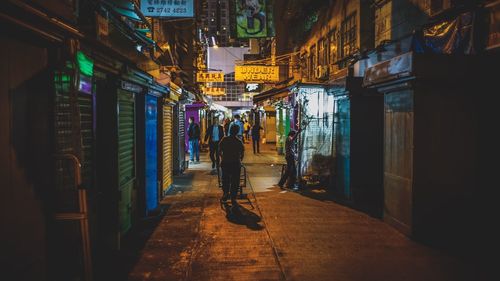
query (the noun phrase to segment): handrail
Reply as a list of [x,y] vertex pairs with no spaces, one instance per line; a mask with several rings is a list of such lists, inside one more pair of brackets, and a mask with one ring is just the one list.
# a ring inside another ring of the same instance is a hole
[[54,157],[58,160],[71,160],[73,163],[75,178],[75,185],[77,188],[81,188],[82,179],[81,178],[81,165],[80,161],[74,154],[66,153],[64,154],[56,154]]
[[55,160],[69,160],[73,163],[74,175],[74,183],[78,190],[79,204],[79,212],[59,213],[54,214],[54,219],[60,221],[75,220],[80,222],[81,238],[83,252],[84,276],[84,281],[93,281],[92,272],[91,251],[88,218],[88,213],[86,197],[86,190],[82,187],[81,168],[81,162],[74,154],[68,153],[58,154],[54,155]]

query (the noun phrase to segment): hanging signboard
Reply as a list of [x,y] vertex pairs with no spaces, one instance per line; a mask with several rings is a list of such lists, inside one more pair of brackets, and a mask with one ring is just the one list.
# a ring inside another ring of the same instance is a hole
[[225,95],[225,88],[217,87],[206,87],[204,88],[203,89],[203,93],[207,95],[214,96],[218,96]]
[[381,62],[367,69],[363,81],[363,86],[369,86],[378,83],[402,77],[407,77],[411,75],[413,66],[413,52],[409,52],[402,55],[398,56],[386,61]]
[[246,83],[245,87],[245,91],[248,92],[260,92],[262,89],[262,85],[257,83]]
[[224,82],[224,73],[222,72],[197,72],[196,75],[196,81],[199,82]]
[[238,38],[251,38],[268,37],[268,24],[266,4],[266,0],[246,0],[244,1],[235,1],[236,15],[236,32]]
[[194,17],[194,11],[193,6],[194,0],[141,0],[141,11],[145,16],[150,17]]
[[103,36],[108,36],[109,34],[109,27],[108,20],[99,14],[96,14],[97,35],[98,37]]
[[270,82],[279,82],[279,66],[252,65],[235,65],[235,81],[253,82],[257,83]]
[[496,1],[491,4],[488,5],[489,12],[490,16],[490,19],[489,24],[490,24],[488,37],[487,48],[488,49],[500,48],[500,1]]

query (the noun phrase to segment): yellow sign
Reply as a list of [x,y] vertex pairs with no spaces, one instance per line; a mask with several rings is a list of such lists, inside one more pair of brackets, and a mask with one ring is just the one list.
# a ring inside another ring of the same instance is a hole
[[197,72],[196,77],[196,81],[199,82],[224,82],[224,73],[222,72]]
[[226,95],[225,94],[225,88],[217,87],[204,87],[203,89],[203,93],[207,95],[216,96]]
[[250,65],[239,65],[241,66],[235,65],[235,81],[256,82],[279,82],[279,66]]

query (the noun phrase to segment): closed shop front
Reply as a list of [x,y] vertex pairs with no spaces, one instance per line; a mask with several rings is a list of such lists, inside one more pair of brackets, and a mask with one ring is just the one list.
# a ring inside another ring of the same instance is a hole
[[276,129],[277,125],[276,120],[276,111],[272,110],[267,110],[267,108],[266,107],[265,117],[264,130],[264,134],[265,142],[268,143],[276,143],[277,134]]
[[[84,273],[90,276],[90,237],[88,219],[94,219],[87,211],[94,208],[86,202],[94,204],[93,200],[87,200],[87,195],[95,198],[94,170],[94,103],[92,87],[92,68],[84,68],[82,61],[71,65],[69,60],[65,66],[60,66],[54,73],[54,97],[53,102],[54,115],[55,175],[54,209],[56,221],[53,226],[53,244],[52,259],[61,265],[63,269],[54,271],[54,278],[69,279],[82,277]],[[88,59],[82,52],[78,52],[77,58]],[[84,213],[83,217],[79,214]]]
[[158,190],[158,149],[158,116],[157,112],[158,102],[158,97],[149,94],[145,96],[145,187],[146,213],[153,211],[158,208],[159,197]]
[[135,93],[120,89],[118,91],[118,177],[118,190],[120,195],[119,202],[119,225],[120,233],[124,234],[131,228],[132,222],[132,192],[134,187],[136,176],[135,149]]
[[478,241],[484,237],[482,233],[477,235],[477,229],[487,229],[488,224],[480,225],[481,219],[475,219],[486,215],[480,212],[482,201],[474,200],[475,196],[484,196],[488,193],[480,194],[479,174],[485,167],[480,160],[481,144],[485,142],[485,131],[490,128],[483,125],[491,119],[483,119],[481,103],[489,99],[485,91],[479,91],[478,70],[486,71],[478,67],[478,60],[474,57],[455,57],[440,55],[424,55],[412,53],[408,53],[380,63],[368,69],[364,79],[364,85],[375,88],[384,95],[384,165],[383,174],[384,196],[384,220],[404,233],[416,238],[445,246],[458,246],[462,249],[478,249]]
[[174,117],[174,129],[173,152],[173,171],[174,175],[181,174],[185,169],[185,140],[185,114],[184,105],[178,102],[174,107],[173,113]]
[[164,195],[168,190],[172,184],[173,180],[173,108],[172,104],[166,102],[163,106],[163,119],[162,125],[163,129],[162,142],[162,192]]
[[335,171],[334,192],[349,204],[374,216],[381,217],[383,202],[382,168],[383,164],[383,96],[371,90],[361,88],[362,77],[344,76],[333,81],[329,90],[334,96],[334,113],[335,117],[334,128],[334,141]]

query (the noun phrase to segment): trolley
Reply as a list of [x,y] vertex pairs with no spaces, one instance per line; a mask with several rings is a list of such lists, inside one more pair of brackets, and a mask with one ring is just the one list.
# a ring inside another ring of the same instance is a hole
[[[241,163],[241,168],[239,185],[238,190],[238,197],[241,199],[248,199],[246,195],[243,191],[243,188],[246,188],[247,184],[247,174],[246,167],[242,164]],[[222,189],[223,185],[222,184],[222,179],[221,168],[219,167],[217,167],[217,171],[218,183],[219,188]]]

